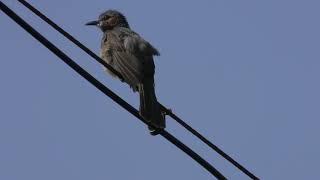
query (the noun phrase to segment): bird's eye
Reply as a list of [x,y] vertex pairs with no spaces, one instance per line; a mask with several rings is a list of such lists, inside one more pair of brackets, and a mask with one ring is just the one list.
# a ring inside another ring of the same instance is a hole
[[102,20],[106,20],[110,18],[112,16],[106,15],[102,18]]

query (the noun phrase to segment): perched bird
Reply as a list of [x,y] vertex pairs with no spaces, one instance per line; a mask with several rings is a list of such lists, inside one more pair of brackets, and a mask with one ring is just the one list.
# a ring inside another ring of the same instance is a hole
[[155,127],[149,127],[151,135],[157,135],[161,130],[165,128],[165,117],[161,110],[155,94],[154,81],[155,67],[153,59],[153,56],[158,56],[159,54],[158,50],[131,29],[124,15],[115,10],[107,10],[99,16],[98,20],[89,22],[85,25],[91,25],[99,27],[103,33],[103,37],[101,43],[101,50],[100,55],[103,60],[114,68],[118,72],[120,73],[121,77],[119,77],[110,71],[106,70],[110,75],[117,77],[122,81],[126,82],[130,86],[134,92],[138,91],[140,96],[140,106],[139,110],[141,115]]

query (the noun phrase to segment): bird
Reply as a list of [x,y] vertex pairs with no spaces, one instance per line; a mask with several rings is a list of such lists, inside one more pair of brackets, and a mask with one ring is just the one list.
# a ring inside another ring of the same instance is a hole
[[157,100],[155,89],[154,74],[155,76],[155,66],[153,56],[159,56],[160,54],[158,50],[152,46],[149,42],[145,40],[137,33],[131,29],[125,16],[120,11],[110,9],[99,15],[98,20],[91,21],[85,24],[91,26],[96,26],[101,30],[103,34],[101,42],[101,46],[100,55],[101,59],[114,68],[118,73],[116,74],[105,68],[104,69],[112,76],[119,79],[123,82],[127,83],[133,91],[139,93],[140,100],[139,113],[145,120],[151,124],[148,128],[151,135],[157,135],[166,127],[165,118],[165,114],[161,109],[161,107]]

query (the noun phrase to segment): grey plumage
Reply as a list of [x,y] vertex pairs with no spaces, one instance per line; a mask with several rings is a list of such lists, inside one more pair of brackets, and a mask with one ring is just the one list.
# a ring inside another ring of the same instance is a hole
[[[118,77],[125,82],[135,91],[138,91],[140,95],[140,113],[145,119],[153,124],[156,128],[161,129],[165,128],[165,120],[155,94],[154,83],[155,66],[153,59],[153,55],[159,55],[159,53],[150,43],[146,41],[136,33],[130,29],[129,25],[125,17],[117,11],[113,10],[109,10],[99,15],[99,20],[88,23],[87,25],[97,25],[104,33],[101,44],[101,48],[100,57],[104,60],[120,73],[122,77]],[[116,76],[111,72],[106,69],[112,76]],[[153,132],[154,129],[150,128]]]

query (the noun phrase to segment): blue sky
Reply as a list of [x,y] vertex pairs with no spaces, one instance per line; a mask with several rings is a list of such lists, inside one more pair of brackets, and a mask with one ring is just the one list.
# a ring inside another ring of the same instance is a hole
[[[320,51],[319,1],[309,0],[230,1],[212,0],[177,2],[167,0],[159,1],[139,0],[135,1],[103,0],[80,1],[72,0],[40,1],[30,0],[30,2],[95,52],[99,52],[101,34],[97,29],[84,26],[87,21],[93,20],[106,9],[117,9],[125,14],[132,28],[159,49],[161,56],[156,58],[156,88],[159,101],[169,107],[187,122],[262,179],[314,179],[318,177],[318,163],[320,159],[319,123],[320,115],[320,85],[319,81]],[[54,180],[147,179],[212,179],[211,175],[190,158],[160,136],[150,137],[145,126],[74,72],[55,56],[2,13],[0,13],[0,47],[1,51],[0,72],[0,179],[13,180]],[[128,86],[105,74],[100,65],[36,17],[16,1],[3,1],[96,77],[137,108],[139,95],[132,93]],[[203,156],[227,177],[231,179],[248,179],[243,174],[177,125],[168,117],[168,130]]]

